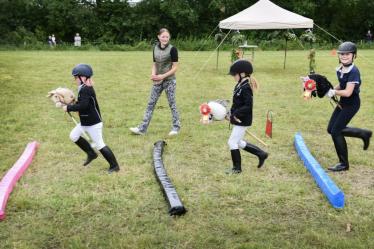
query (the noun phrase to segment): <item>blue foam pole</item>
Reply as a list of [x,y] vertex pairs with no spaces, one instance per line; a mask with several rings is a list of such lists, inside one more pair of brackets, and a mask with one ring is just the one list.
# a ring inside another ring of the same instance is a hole
[[302,139],[301,133],[295,133],[294,144],[297,152],[303,162],[305,166],[309,171],[318,185],[329,201],[334,208],[344,208],[344,194],[337,186],[320,165],[317,161],[311,154],[304,142],[303,137]]

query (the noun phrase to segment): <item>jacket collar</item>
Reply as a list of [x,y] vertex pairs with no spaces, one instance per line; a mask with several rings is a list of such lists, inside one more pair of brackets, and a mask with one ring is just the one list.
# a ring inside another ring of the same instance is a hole
[[233,95],[234,93],[234,95],[240,91],[241,91],[242,87],[244,87],[249,82],[248,79],[242,82],[238,82],[236,86],[235,87]]
[[85,87],[85,84],[81,84],[80,86],[79,84],[78,90],[78,94],[82,88]]
[[353,69],[354,65],[353,63],[348,67],[344,67],[343,65],[339,65],[336,69],[337,72],[344,73],[348,73]]
[[238,82],[235,88],[240,88],[249,82],[249,80],[247,79],[241,82]]

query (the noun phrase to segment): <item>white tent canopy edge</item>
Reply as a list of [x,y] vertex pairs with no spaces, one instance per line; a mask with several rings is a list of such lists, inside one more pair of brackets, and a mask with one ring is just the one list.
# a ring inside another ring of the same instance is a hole
[[268,0],[259,0],[258,2],[246,9],[224,20],[220,21],[219,26],[222,29],[247,30],[276,29],[280,29],[313,28],[313,20],[302,16],[287,10],[280,7]]

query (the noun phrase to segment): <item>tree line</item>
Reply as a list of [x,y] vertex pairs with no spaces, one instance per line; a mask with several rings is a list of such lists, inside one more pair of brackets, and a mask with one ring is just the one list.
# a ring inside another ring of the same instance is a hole
[[[258,2],[254,0],[144,0],[135,5],[131,5],[125,0],[0,0],[0,44],[21,44],[25,42],[46,42],[48,35],[53,34],[57,37],[57,42],[73,42],[74,33],[80,33],[83,41],[94,43],[133,44],[143,40],[151,41],[155,39],[158,28],[167,27],[175,38],[186,39],[191,38],[202,39],[211,33],[220,21]],[[343,40],[351,40],[355,41],[364,39],[366,31],[374,26],[374,1],[360,0],[273,0],[274,3],[288,10],[313,19],[316,24]],[[252,31],[247,34],[256,39],[266,38],[266,31]],[[327,40],[333,38],[321,33],[321,38]]]

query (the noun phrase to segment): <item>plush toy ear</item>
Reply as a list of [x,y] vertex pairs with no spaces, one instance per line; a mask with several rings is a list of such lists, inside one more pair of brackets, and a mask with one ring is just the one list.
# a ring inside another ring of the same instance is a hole
[[60,87],[56,89],[55,92],[56,94],[61,95],[63,96],[65,91],[65,89]]
[[224,99],[216,99],[218,100],[213,100],[216,102],[222,105],[226,108],[227,108],[230,102],[230,100]]
[[57,92],[55,90],[51,90],[53,91],[48,92],[48,95],[46,97],[50,98],[52,96]]

